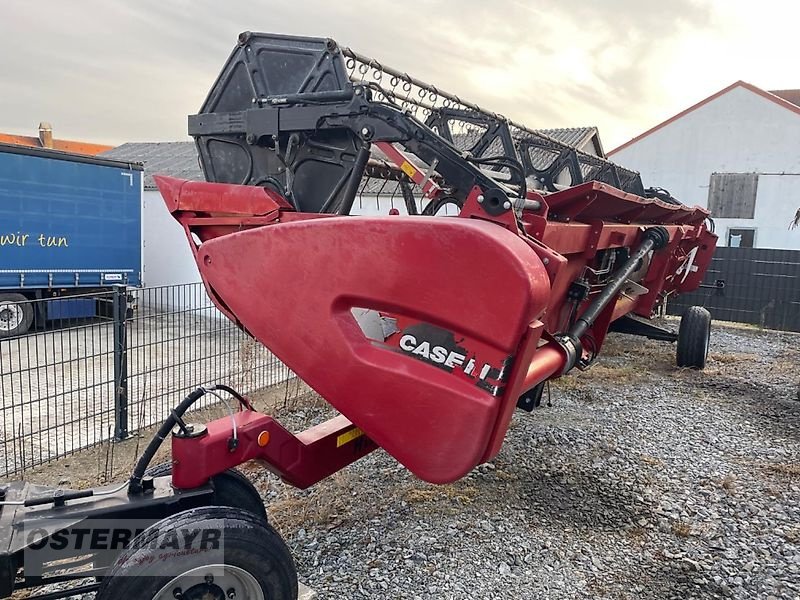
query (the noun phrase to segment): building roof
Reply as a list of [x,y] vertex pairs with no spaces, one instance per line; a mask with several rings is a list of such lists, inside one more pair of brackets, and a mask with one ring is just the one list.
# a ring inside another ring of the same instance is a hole
[[205,181],[204,175],[199,165],[199,160],[194,142],[147,142],[145,143],[127,143],[102,153],[102,156],[113,159],[142,163],[145,168],[144,188],[150,190],[157,189],[153,180],[153,175],[165,175],[195,181]]
[[800,89],[788,89],[786,90],[770,90],[769,93],[779,97],[800,107]]
[[112,146],[98,144],[81,141],[59,139],[53,138],[53,129],[50,123],[46,122],[40,122],[38,129],[38,136],[28,136],[6,133],[0,133],[0,143],[36,148],[41,148],[60,151],[75,154],[80,154],[93,156],[105,151],[110,150]]
[[[52,149],[72,153],[87,155],[95,155],[113,148],[112,146],[79,141],[59,139],[52,139]],[[17,135],[4,133],[0,133],[0,143],[18,145],[39,148],[44,147],[38,137]]]
[[[612,150],[607,154],[610,156],[648,136],[658,130],[666,126],[727,93],[736,88],[743,88],[756,94],[780,106],[800,115],[800,105],[796,104],[780,95],[776,93],[766,91],[746,82],[740,80],[712,95],[706,98],[635,137]],[[778,92],[789,94],[799,90],[784,90]]]
[[557,128],[555,129],[537,129],[536,132],[541,133],[577,149],[583,148],[587,143],[592,142],[596,154],[601,157],[605,156],[599,136],[598,128],[593,125],[588,127]]

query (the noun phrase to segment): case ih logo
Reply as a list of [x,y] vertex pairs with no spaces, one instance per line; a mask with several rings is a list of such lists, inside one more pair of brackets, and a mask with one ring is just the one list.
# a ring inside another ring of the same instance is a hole
[[507,358],[500,367],[495,367],[490,363],[479,360],[475,353],[458,344],[452,332],[423,323],[410,326],[402,331],[399,340],[400,351],[450,373],[459,373],[474,381],[476,385],[496,396],[501,395],[504,389],[505,380],[510,369],[511,357]]

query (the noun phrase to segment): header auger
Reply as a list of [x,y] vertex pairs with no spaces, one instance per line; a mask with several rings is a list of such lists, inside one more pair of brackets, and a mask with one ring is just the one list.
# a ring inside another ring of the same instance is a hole
[[[243,33],[198,114],[189,117],[189,131],[196,141],[206,182],[156,178],[169,210],[183,227],[209,295],[221,311],[269,349],[342,414],[297,435],[254,410],[248,400],[222,385],[193,391],[169,416],[143,455],[128,484],[107,490],[67,491],[15,484],[6,489],[2,519],[14,532],[0,566],[11,578],[3,591],[43,581],[26,577],[19,561],[28,548],[19,525],[69,513],[71,526],[102,516],[151,519],[155,530],[138,537],[113,565],[96,559],[96,574],[104,576],[98,599],[193,597],[294,598],[297,594],[294,567],[284,545],[269,526],[257,491],[231,468],[255,458],[295,487],[307,488],[380,446],[420,478],[435,483],[453,482],[499,452],[515,407],[530,411],[539,403],[545,382],[593,364],[610,329],[678,343],[678,366],[704,367],[711,319],[703,308],[689,309],[677,334],[646,322],[669,295],[698,288],[717,241],[704,208],[684,206],[660,188],[644,188],[638,173],[568,146],[325,39]],[[148,565],[158,535],[185,526],[222,527],[235,551],[222,557],[199,553],[171,564],[177,575]],[[211,390],[232,394],[242,406],[237,414],[203,425],[188,425],[182,417],[195,401]],[[148,472],[149,461],[172,431],[172,463]],[[389,203],[364,210],[363,201],[388,196]]]

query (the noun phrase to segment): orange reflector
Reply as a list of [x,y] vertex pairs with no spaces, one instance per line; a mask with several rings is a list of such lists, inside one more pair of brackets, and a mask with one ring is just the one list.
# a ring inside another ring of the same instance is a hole
[[259,447],[265,447],[269,443],[270,439],[270,435],[269,431],[264,431],[260,432],[257,438],[257,442]]

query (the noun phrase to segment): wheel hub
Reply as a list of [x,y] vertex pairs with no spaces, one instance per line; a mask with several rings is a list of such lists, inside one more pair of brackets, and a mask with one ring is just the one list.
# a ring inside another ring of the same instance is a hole
[[24,316],[21,308],[14,303],[4,302],[0,304],[0,330],[7,331],[11,331],[17,328],[22,322]]
[[174,578],[168,583],[154,596],[152,600],[266,600],[263,591],[255,576],[241,568],[230,565],[208,565],[192,569]]
[[173,597],[183,600],[227,600],[223,590],[216,585],[203,583],[194,586],[185,592],[180,588],[173,589]]

